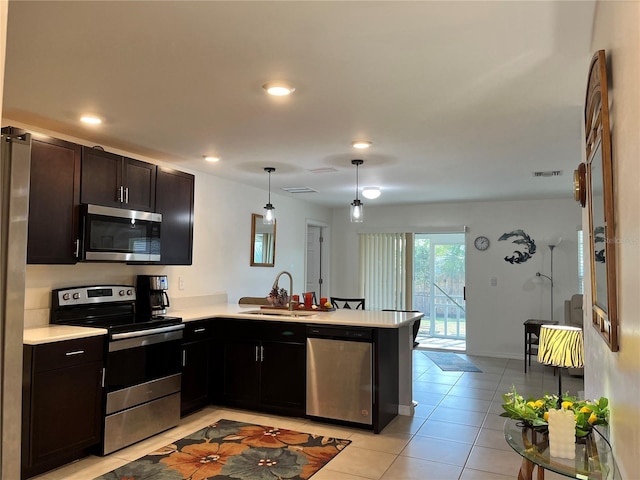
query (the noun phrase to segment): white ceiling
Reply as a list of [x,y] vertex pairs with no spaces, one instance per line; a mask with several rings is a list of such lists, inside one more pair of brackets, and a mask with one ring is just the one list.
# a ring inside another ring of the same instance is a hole
[[[574,1],[282,1],[40,2],[11,0],[9,12],[3,117],[107,145],[266,189],[266,166],[277,167],[272,177],[272,192],[290,196],[279,188],[305,186],[318,191],[294,197],[329,206],[346,206],[355,197],[355,169],[349,160],[361,157],[360,186],[380,185],[383,195],[365,205],[455,201],[571,197],[573,171],[581,160],[581,124],[595,2]],[[285,80],[295,85],[296,92],[288,98],[269,97],[260,87],[269,80]],[[77,118],[88,111],[105,118],[103,125],[91,128],[80,125]],[[370,139],[374,144],[368,151],[356,151],[350,144],[355,139]],[[533,178],[532,171],[563,170],[558,178]],[[204,163],[202,155],[219,154],[223,160],[216,164]],[[312,173],[313,169],[336,169],[330,173]]]

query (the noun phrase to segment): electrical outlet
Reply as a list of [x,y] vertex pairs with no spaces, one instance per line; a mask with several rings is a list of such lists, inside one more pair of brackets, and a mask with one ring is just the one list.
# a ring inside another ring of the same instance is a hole
[[179,290],[184,290],[184,278],[181,276],[178,277],[178,281],[179,287],[178,285]]
[[491,286],[496,287],[497,285],[497,277],[491,277]]

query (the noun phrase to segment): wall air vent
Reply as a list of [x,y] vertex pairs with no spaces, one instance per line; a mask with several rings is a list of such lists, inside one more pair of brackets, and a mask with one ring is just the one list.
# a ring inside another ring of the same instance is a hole
[[557,170],[553,171],[539,171],[533,172],[533,176],[536,177],[552,177],[561,176],[563,171]]
[[308,187],[282,187],[282,190],[286,191],[286,192],[295,194],[302,193],[315,193],[318,191]]

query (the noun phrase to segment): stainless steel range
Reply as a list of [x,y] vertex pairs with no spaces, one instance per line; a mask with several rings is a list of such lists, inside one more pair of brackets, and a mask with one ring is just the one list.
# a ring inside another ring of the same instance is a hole
[[104,285],[60,289],[52,291],[51,323],[104,328],[108,330],[108,350],[103,378],[103,384],[106,392],[101,453],[105,455],[177,425],[180,418],[181,360],[181,346],[184,326],[181,318],[137,316],[135,308],[136,292],[134,287],[129,285]]

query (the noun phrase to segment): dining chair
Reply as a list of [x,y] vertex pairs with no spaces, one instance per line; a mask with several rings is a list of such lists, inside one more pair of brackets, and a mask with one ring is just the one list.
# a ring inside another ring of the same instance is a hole
[[331,300],[332,305],[337,309],[358,309],[365,310],[365,298],[355,298],[333,297],[332,295]]

